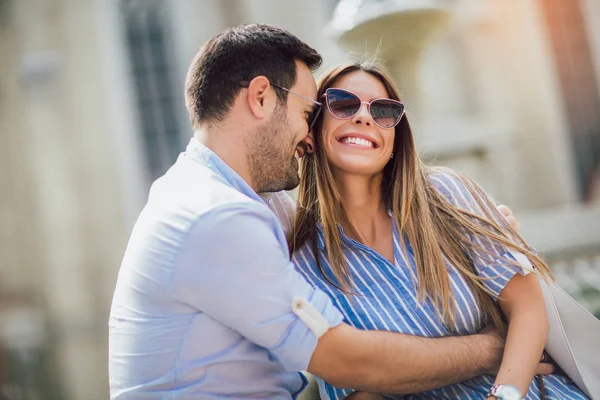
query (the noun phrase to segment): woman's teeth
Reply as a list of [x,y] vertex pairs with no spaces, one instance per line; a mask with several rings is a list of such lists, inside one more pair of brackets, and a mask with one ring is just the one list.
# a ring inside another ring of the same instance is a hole
[[352,144],[361,146],[365,147],[369,147],[373,148],[374,147],[374,143],[366,139],[354,137],[346,137],[341,140],[342,143],[348,144]]

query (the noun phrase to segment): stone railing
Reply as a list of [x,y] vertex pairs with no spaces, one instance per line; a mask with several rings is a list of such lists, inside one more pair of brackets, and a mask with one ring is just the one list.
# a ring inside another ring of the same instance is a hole
[[521,216],[516,215],[522,222],[523,227],[522,232],[523,237],[541,253],[548,262],[557,279],[558,284],[562,287],[592,313],[600,318],[600,205],[585,207],[580,207],[558,210],[550,210]]
[[557,283],[586,308],[598,318],[600,318],[600,247],[589,254],[581,254],[566,258],[558,258],[554,260],[550,260],[550,265],[557,279]]

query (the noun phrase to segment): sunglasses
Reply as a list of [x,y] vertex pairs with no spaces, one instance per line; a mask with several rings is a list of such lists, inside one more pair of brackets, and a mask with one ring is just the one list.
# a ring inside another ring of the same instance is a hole
[[[315,106],[308,116],[307,121],[309,127],[308,131],[310,132],[312,129],[320,114],[323,104],[310,98],[295,92],[289,89],[271,82],[269,83],[274,87],[300,97],[313,103]],[[239,82],[240,86],[244,88],[248,88],[251,81],[244,80]]]
[[328,88],[324,95],[327,108],[333,117],[340,119],[350,119],[357,115],[361,108],[363,103],[367,105],[367,109],[376,125],[385,129],[390,129],[396,126],[403,117],[405,108],[402,102],[391,99],[381,98],[372,100],[369,102],[362,102],[360,98],[355,94],[345,90],[337,88]]

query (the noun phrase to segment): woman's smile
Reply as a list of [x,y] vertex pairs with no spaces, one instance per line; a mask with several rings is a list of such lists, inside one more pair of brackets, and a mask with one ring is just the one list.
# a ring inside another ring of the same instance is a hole
[[349,133],[338,136],[336,139],[339,143],[356,147],[362,148],[375,149],[379,147],[379,144],[373,139],[365,135],[360,134],[356,133]]

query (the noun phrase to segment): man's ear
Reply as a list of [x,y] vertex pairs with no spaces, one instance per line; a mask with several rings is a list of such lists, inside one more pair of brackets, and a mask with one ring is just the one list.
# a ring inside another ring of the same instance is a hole
[[252,114],[259,119],[263,119],[269,116],[273,111],[275,103],[274,94],[272,90],[270,90],[271,86],[269,80],[264,76],[258,76],[250,81],[247,91],[247,103]]

